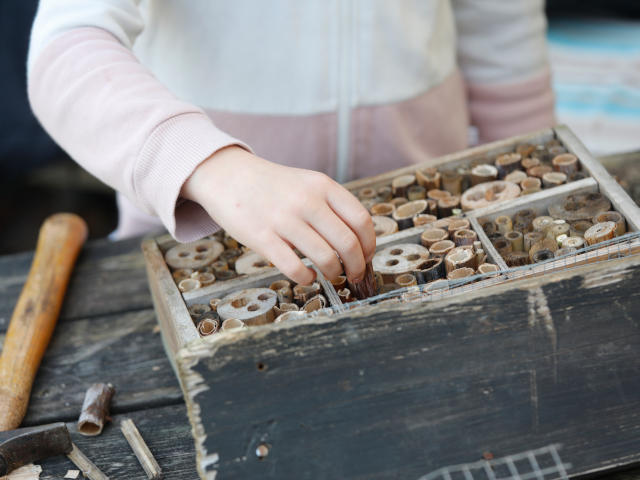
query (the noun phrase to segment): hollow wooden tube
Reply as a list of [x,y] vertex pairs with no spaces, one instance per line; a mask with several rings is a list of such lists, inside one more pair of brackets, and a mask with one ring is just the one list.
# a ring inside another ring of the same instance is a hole
[[620,236],[626,234],[626,223],[625,219],[619,212],[613,211],[608,211],[596,215],[593,219],[594,224],[606,222],[614,222],[616,225],[616,231],[615,236]]
[[444,240],[448,238],[448,234],[445,230],[437,228],[430,228],[421,233],[421,243],[424,247],[429,248],[435,243]]
[[453,196],[446,197],[438,200],[438,215],[441,217],[447,217],[452,215],[452,211],[460,206],[460,197],[457,195],[451,195]]
[[416,227],[431,224],[429,223],[434,223],[437,219],[438,218],[434,215],[428,214],[422,213],[424,214],[419,214],[414,217],[413,218],[413,223],[414,227]]
[[547,165],[539,165],[532,167],[527,170],[527,174],[532,177],[536,177],[540,179],[547,173],[552,172],[552,167],[551,167]]
[[109,408],[112,396],[115,392],[114,385],[107,383],[95,383],[89,387],[86,392],[77,425],[77,432],[85,436],[98,436],[102,431],[105,423],[109,416]]
[[413,273],[417,280],[418,284],[424,284],[439,279],[444,278],[446,274],[444,263],[442,258],[429,258],[419,266]]
[[390,186],[384,186],[377,189],[378,200],[381,202],[386,202],[390,201],[393,197],[393,193],[392,190]]
[[506,233],[505,233],[504,237],[510,242],[511,246],[511,251],[515,252],[524,250],[524,240],[522,232],[516,231],[511,231]]
[[367,200],[374,199],[378,196],[377,192],[374,188],[368,187],[364,187],[366,188],[363,188],[357,192],[357,197],[361,200]]
[[481,164],[477,165],[471,169],[471,187],[482,183],[496,180],[498,177],[498,170],[495,166],[487,164]]
[[426,190],[424,186],[418,185],[412,185],[407,188],[407,197],[409,201],[421,200],[426,198]]
[[447,280],[455,280],[473,276],[475,272],[474,268],[468,267],[463,267],[450,271],[447,275]]
[[497,272],[499,271],[499,267],[497,265],[489,263],[484,263],[480,265],[479,265],[476,271],[480,274],[487,274]]
[[526,265],[530,263],[530,258],[528,253],[523,251],[518,252],[512,252],[503,257],[508,267],[516,267]]
[[554,225],[554,221],[553,217],[547,216],[538,216],[532,220],[532,224],[533,230],[545,233]]
[[506,215],[502,215],[495,218],[495,223],[497,227],[499,232],[504,235],[508,232],[512,231],[513,227],[512,221],[510,217]]
[[467,229],[458,229],[453,233],[453,237],[452,239],[457,247],[473,245],[473,244],[477,239],[477,234],[473,230]]
[[558,250],[557,242],[553,240],[548,238],[544,238],[544,239],[534,244],[529,251],[529,256],[531,260],[535,263],[534,257],[537,252],[541,250],[548,250],[554,252]]
[[202,316],[197,322],[197,329],[200,336],[208,336],[218,332],[221,326],[221,322],[219,318]]
[[578,159],[575,155],[568,153],[564,153],[553,157],[552,164],[555,171],[563,173],[568,176],[578,171],[579,167]]
[[475,270],[477,266],[476,257],[472,249],[465,247],[455,247],[444,257],[445,269],[447,273],[449,273],[454,270],[460,268],[470,268]]
[[453,236],[457,230],[466,229],[471,229],[470,223],[467,218],[461,218],[451,217],[448,224],[446,228],[449,233],[450,240],[453,240]]
[[552,172],[545,173],[542,177],[542,183],[545,188],[549,188],[553,187],[558,186],[567,182],[567,175],[561,172],[552,171]]
[[534,263],[538,263],[549,260],[555,258],[555,252],[549,249],[540,249],[535,252],[531,257],[532,262]]
[[528,158],[523,158],[521,161],[521,166],[525,172],[529,170],[529,169],[540,165],[542,161],[538,158],[526,157]]
[[366,266],[363,278],[359,281],[355,282],[348,282],[349,289],[353,294],[359,300],[371,297],[377,295],[377,283],[374,274],[372,263],[370,261]]
[[433,256],[438,257],[443,257],[447,255],[455,246],[454,242],[450,240],[444,240],[433,243],[429,249],[429,251]]
[[570,226],[570,236],[576,236],[583,237],[585,232],[594,224],[590,221],[584,220],[579,220],[577,221],[569,222]]
[[497,169],[499,179],[505,179],[509,174],[513,172],[520,167],[520,163],[522,156],[518,153],[507,153],[498,156],[495,161],[495,165]]
[[546,233],[538,231],[531,232],[527,232],[523,234],[524,250],[525,252],[529,252],[532,246],[537,243],[541,241],[546,237]]
[[344,288],[339,290],[338,289],[337,293],[342,303],[348,303],[353,301],[354,299],[351,292],[349,288]]
[[452,171],[444,171],[441,175],[441,185],[442,189],[448,192],[453,195],[460,195],[462,192],[462,187],[463,177],[458,172]]
[[387,202],[380,202],[382,203],[377,203],[372,206],[369,210],[372,216],[384,216],[391,217],[395,210],[395,206],[391,203]]
[[14,309],[4,341],[0,363],[0,431],[15,429],[20,425],[26,411],[33,381],[56,324],[69,280],[77,257],[86,239],[88,231],[85,223],[79,216],[63,213],[53,215],[47,218],[41,227],[35,253],[27,279]]
[[407,203],[401,206],[396,208],[391,217],[397,222],[399,230],[403,230],[407,228],[411,228],[413,225],[413,217],[424,212],[427,207],[427,200],[415,200]]
[[585,232],[584,238],[588,245],[593,245],[604,241],[609,240],[615,237],[617,227],[615,222],[609,221],[600,223],[596,223]]
[[422,170],[416,170],[415,174],[418,184],[425,188],[427,191],[433,189],[439,189],[441,185],[441,174],[434,168],[427,168]]
[[529,176],[528,176],[520,182],[520,187],[524,190],[532,189],[536,188],[540,188],[542,184],[542,182],[540,178]]
[[504,258],[508,254],[512,252],[513,248],[511,242],[503,236],[502,236],[492,241],[493,245],[500,255]]
[[407,274],[402,274],[398,276],[394,279],[394,283],[400,287],[404,288],[417,285],[417,281],[415,277],[412,273],[405,273]]
[[585,241],[584,238],[580,237],[573,236],[569,236],[562,241],[561,248],[572,248],[576,250],[584,248]]
[[391,184],[392,192],[394,197],[406,197],[408,187],[412,185],[417,181],[415,175],[403,175],[393,179]]
[[520,170],[515,170],[510,173],[504,177],[504,180],[513,183],[518,184],[527,177],[527,175],[524,171]]

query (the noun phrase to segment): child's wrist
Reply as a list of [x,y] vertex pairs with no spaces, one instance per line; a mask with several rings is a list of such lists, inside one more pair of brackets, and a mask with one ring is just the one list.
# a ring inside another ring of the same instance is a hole
[[228,164],[229,162],[233,163],[238,161],[238,155],[246,155],[248,152],[244,149],[236,145],[231,145],[218,150],[198,165],[183,185],[180,194],[181,197],[201,204],[204,195],[211,190],[211,179],[220,177],[224,178],[227,176]]

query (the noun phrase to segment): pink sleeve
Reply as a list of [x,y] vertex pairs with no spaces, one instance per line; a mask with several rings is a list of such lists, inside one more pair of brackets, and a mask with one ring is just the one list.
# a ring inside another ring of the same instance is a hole
[[554,108],[554,97],[551,86],[549,70],[545,71],[527,79],[512,83],[498,84],[467,83],[468,100],[471,123],[477,127],[480,141],[487,142],[533,131],[555,125]]
[[231,145],[247,146],[218,129],[201,109],[175,98],[112,34],[99,28],[87,27],[73,29],[56,37],[37,55],[29,72],[28,89],[32,109],[49,134],[79,163],[91,173],[126,196],[141,209],[159,217],[171,234],[179,241],[190,241],[211,233],[219,228],[199,204],[178,198],[182,185],[200,163],[221,148]]

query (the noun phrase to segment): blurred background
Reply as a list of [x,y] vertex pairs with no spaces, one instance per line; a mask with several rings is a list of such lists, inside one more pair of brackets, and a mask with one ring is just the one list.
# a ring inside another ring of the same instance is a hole
[[[558,122],[569,125],[590,149],[621,182],[636,201],[640,201],[640,2],[627,0],[548,0],[549,40]],[[38,228],[46,216],[57,211],[78,212],[87,222],[93,239],[107,236],[116,227],[117,215],[114,192],[73,163],[43,131],[30,111],[26,94],[25,66],[30,28],[37,5],[37,0],[3,0],[0,4],[0,69],[3,84],[0,90],[3,113],[0,117],[0,229],[0,255],[32,249],[35,245]]]

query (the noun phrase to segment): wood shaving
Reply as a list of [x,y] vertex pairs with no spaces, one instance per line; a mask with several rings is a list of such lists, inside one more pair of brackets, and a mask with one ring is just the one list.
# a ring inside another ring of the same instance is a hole
[[35,480],[39,479],[42,472],[42,467],[38,465],[30,464],[21,467],[13,471],[8,475],[0,477],[0,480]]

